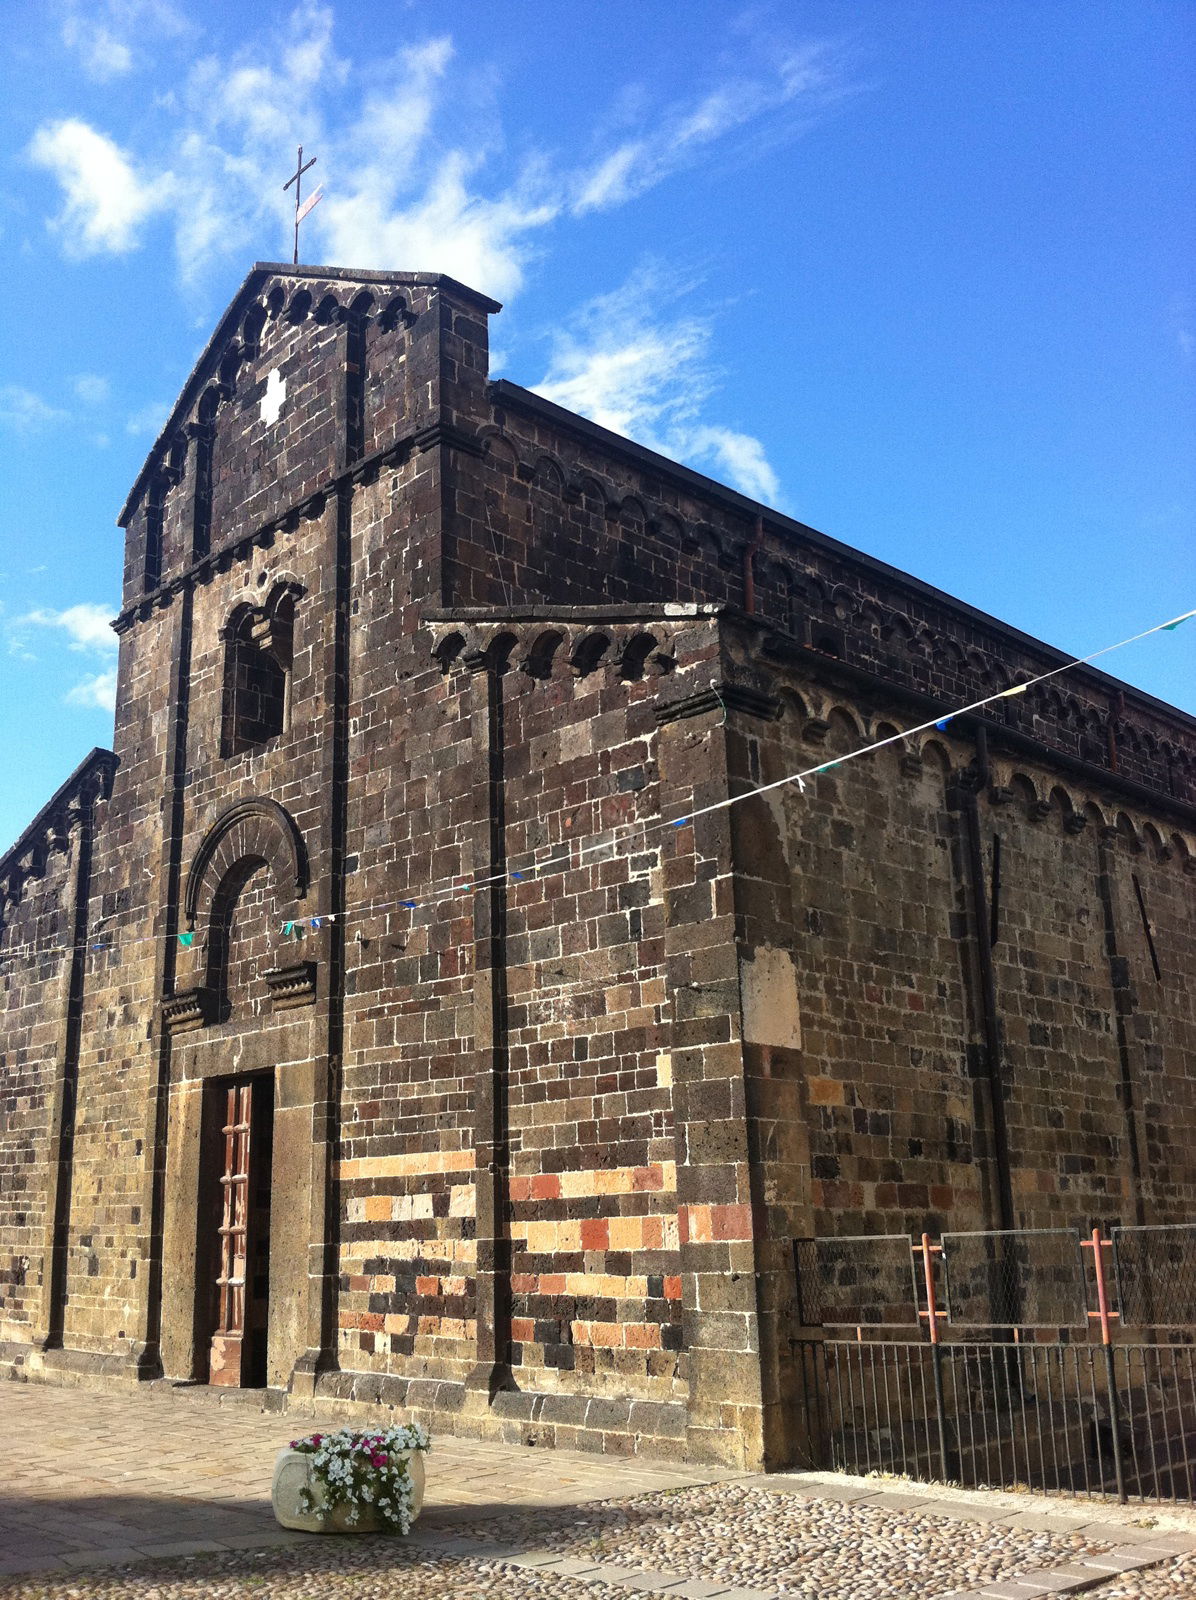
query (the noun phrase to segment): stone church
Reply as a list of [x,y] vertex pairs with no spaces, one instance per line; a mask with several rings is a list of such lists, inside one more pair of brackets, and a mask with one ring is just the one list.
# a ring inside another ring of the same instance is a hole
[[487,372],[488,298],[444,276],[260,265],[249,274],[196,365],[128,497],[114,751],[92,751],[0,861],[0,1365],[10,1376],[90,1383],[153,1380],[259,1389],[278,1407],[395,1407],[441,1428],[534,1442],[772,1466],[794,1459],[802,1408],[793,1240],[859,1234],[1184,1221],[1196,1215],[1196,721],[1094,669],[1080,669],[797,785],[751,791],[1046,672],[1063,654],[892,568]]

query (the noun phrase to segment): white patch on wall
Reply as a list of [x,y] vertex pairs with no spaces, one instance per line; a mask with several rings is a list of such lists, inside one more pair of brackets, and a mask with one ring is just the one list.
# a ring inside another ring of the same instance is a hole
[[801,1049],[800,1018],[796,974],[792,955],[786,950],[762,945],[740,961],[740,980],[744,1043],[790,1049]]
[[263,422],[271,426],[278,421],[286,398],[286,381],[278,369],[271,369],[268,375],[266,388],[260,403],[260,414]]

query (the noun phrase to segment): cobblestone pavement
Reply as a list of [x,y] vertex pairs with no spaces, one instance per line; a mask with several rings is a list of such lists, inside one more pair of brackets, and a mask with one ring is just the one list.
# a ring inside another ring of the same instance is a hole
[[326,1538],[279,1530],[269,1510],[269,1479],[275,1452],[290,1436],[322,1425],[218,1401],[212,1391],[111,1393],[0,1383],[0,1436],[8,1445],[0,1504],[0,1595],[9,1600],[189,1600],[193,1596],[333,1596],[340,1600],[390,1599],[400,1584],[405,1600],[618,1600],[648,1593],[707,1600],[1034,1600],[1038,1596],[1090,1592],[1100,1600],[1175,1600],[1196,1597],[1196,1517],[1008,1494],[983,1494],[822,1474],[752,1475],[522,1448],[439,1435],[434,1442],[424,1514],[410,1539]]

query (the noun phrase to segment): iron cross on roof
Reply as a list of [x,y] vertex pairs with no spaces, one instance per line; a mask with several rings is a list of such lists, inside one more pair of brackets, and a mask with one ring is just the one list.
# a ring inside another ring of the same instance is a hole
[[322,187],[317,188],[306,203],[301,204],[301,181],[303,174],[316,164],[318,158],[313,157],[307,163],[303,163],[303,147],[299,145],[297,155],[297,171],[283,186],[284,192],[295,184],[294,256],[293,260],[296,267],[299,262],[299,231],[301,222],[322,198]]

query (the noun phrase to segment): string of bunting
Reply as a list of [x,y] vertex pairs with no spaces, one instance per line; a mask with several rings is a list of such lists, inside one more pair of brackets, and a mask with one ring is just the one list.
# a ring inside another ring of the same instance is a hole
[[[529,859],[520,870],[507,869],[460,884],[451,882],[416,895],[410,890],[393,899],[354,907],[351,912],[325,913],[282,921],[280,932],[283,940],[301,941],[308,932],[319,932],[324,926],[401,910],[420,910],[510,882],[528,881],[579,867],[590,857],[617,850],[623,836],[643,835],[688,827],[698,818],[723,810],[744,801],[794,784],[804,794],[811,779],[851,761],[933,729],[945,732],[956,719],[996,702],[1021,695],[1040,684],[1160,632],[1173,632],[1196,615],[1195,608],[1079,658],[1075,658],[1019,683],[828,760],[692,810],[676,818],[637,819],[602,830],[602,836],[550,846],[545,860]],[[169,935],[141,935],[121,942],[121,949],[172,937],[182,949],[191,949],[200,930],[192,928]],[[88,949],[100,954],[116,947],[101,933],[94,933],[85,940]],[[48,948],[31,943],[0,950],[0,957],[12,957],[24,951]],[[62,948],[79,948],[76,943]]]
[[1018,684],[968,703],[951,712],[860,747],[841,756],[699,808],[673,820],[655,819],[624,823],[603,831],[608,837],[574,847],[574,840],[555,847],[558,855],[538,864],[534,859],[520,871],[506,871],[426,893],[420,899],[404,898],[355,909],[354,915],[376,914],[401,908],[412,909],[431,906],[489,887],[576,868],[589,856],[615,848],[610,836],[625,832],[648,836],[651,832],[685,827],[697,818],[793,783],[804,793],[808,779],[891,744],[902,741],[933,728],[945,732],[953,720],[1000,700],[1015,697],[1043,682],[1159,632],[1171,632],[1196,615],[1194,609],[1123,640],[1067,662]]

